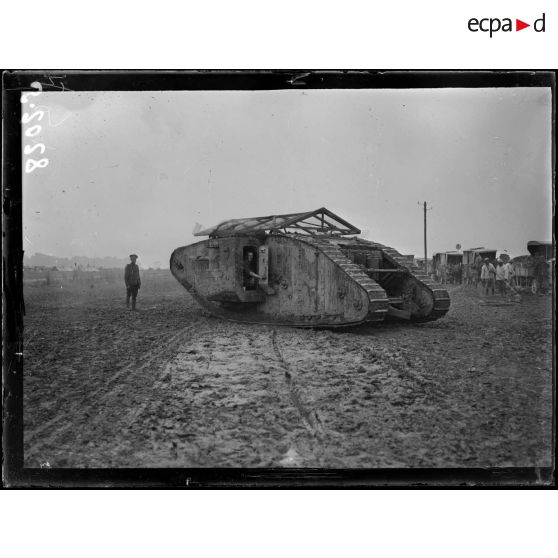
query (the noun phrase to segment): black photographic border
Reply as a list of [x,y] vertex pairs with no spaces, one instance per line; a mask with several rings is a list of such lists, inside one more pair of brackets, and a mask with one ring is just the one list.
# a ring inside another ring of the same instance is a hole
[[[465,88],[492,87],[550,87],[552,92],[552,134],[553,218],[555,206],[556,130],[556,70],[542,70],[435,70],[109,70],[5,70],[2,76],[3,143],[2,147],[3,245],[3,485],[10,488],[226,488],[342,488],[434,488],[438,487],[467,488],[547,488],[555,485],[555,466],[542,468],[396,468],[368,469],[200,468],[191,469],[159,468],[58,468],[23,468],[23,374],[24,326],[22,212],[21,91],[36,91],[29,84],[38,80],[45,91],[106,91],[336,89]],[[555,344],[553,344],[553,448],[556,452]],[[555,290],[553,290],[553,330],[555,334]]]

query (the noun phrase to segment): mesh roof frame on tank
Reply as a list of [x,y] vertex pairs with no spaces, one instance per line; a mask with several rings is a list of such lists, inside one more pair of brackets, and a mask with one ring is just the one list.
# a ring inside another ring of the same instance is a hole
[[[323,232],[335,232],[345,235],[351,235],[360,234],[360,230],[332,212],[323,207],[314,211],[303,213],[297,213],[227,220],[213,227],[197,232],[194,236],[206,236],[215,237],[236,234],[285,230],[290,229],[301,230],[308,234],[316,234],[312,231]],[[311,222],[312,219],[318,219],[317,223]]]

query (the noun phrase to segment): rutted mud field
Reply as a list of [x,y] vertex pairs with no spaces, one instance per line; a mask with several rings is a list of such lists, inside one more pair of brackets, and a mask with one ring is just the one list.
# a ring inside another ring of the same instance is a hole
[[301,330],[225,322],[209,317],[172,278],[144,279],[136,313],[125,309],[121,284],[25,286],[24,415],[25,467],[82,467],[460,467],[551,466],[552,414],[552,317],[550,296],[525,295],[520,303],[507,304],[497,297],[484,298],[471,287],[451,287],[452,307],[445,319],[424,325],[388,324],[345,330]]

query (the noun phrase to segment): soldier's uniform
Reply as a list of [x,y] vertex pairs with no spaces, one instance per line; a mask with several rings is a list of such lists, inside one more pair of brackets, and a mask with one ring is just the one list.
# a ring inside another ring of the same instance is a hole
[[132,254],[129,258],[134,258],[132,262],[126,265],[124,278],[127,291],[126,300],[126,306],[129,306],[131,296],[132,301],[132,310],[135,310],[137,296],[141,283],[139,268],[135,261],[136,255]]
[[254,290],[257,288],[259,276],[257,273],[257,262],[254,257],[254,253],[251,260],[247,258],[243,263],[243,285],[246,290]]

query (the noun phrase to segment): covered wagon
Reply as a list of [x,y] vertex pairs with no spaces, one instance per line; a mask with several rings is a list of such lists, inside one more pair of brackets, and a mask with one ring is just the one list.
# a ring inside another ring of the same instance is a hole
[[554,263],[554,247],[552,242],[530,241],[526,244],[530,255],[522,255],[511,260],[514,270],[515,286],[525,289],[529,289],[534,293],[541,292],[546,292],[552,282]]

